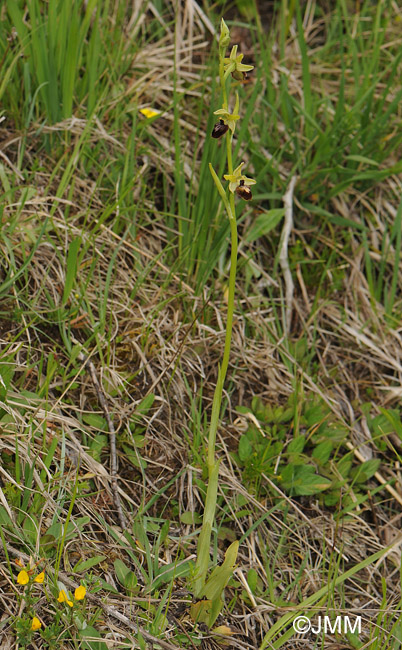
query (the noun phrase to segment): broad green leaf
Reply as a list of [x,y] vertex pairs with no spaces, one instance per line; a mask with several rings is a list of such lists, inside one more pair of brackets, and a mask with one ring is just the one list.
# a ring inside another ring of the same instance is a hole
[[312,495],[323,491],[329,488],[331,484],[331,481],[323,477],[316,474],[314,468],[309,465],[297,465],[291,464],[286,466],[281,473],[283,481],[283,487],[293,495],[297,496],[306,495]]
[[202,591],[201,596],[213,600],[217,598],[220,598],[225,587],[233,572],[233,571],[237,557],[239,542],[235,540],[228,548],[225,554],[225,558],[223,564],[215,568],[206,583]]
[[211,600],[203,598],[194,603],[190,607],[190,615],[194,622],[205,623],[209,620],[210,613],[212,604]]
[[314,449],[312,453],[312,457],[320,463],[322,464],[326,464],[330,457],[333,447],[333,443],[329,440],[321,443],[317,445]]
[[340,473],[343,478],[347,478],[350,472],[352,465],[352,461],[350,457],[345,456],[337,463],[336,468],[337,466],[337,471]]
[[350,474],[352,480],[354,480],[359,483],[365,482],[373,476],[378,470],[381,464],[381,459],[372,459],[363,463],[359,466],[354,468],[353,469]]
[[114,562],[114,566],[118,580],[127,590],[132,591],[137,585],[137,578],[134,572],[130,568],[126,566],[122,560],[116,559]]

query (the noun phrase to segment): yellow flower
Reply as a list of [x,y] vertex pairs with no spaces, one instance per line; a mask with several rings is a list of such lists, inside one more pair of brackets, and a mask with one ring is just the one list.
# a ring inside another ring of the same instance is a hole
[[224,65],[225,73],[224,78],[226,79],[230,73],[237,80],[243,80],[245,73],[253,69],[253,66],[247,65],[241,63],[244,55],[242,54],[237,55],[238,46],[236,44],[232,49],[229,57],[224,59]]
[[144,115],[147,119],[149,119],[156,116],[160,114],[160,111],[159,111],[155,109],[148,108],[144,108],[139,110],[139,112]]
[[25,585],[29,583],[29,576],[27,572],[28,571],[23,570],[19,572],[17,579],[17,583],[23,585]]
[[236,100],[234,109],[232,114],[224,107],[215,111],[214,110],[214,114],[219,116],[220,119],[228,126],[230,130],[234,133],[236,122],[240,117],[238,113],[239,109],[239,97],[237,92],[236,94]]
[[246,187],[257,183],[256,181],[243,175],[241,171],[244,164],[243,161],[233,172],[233,174],[228,175],[224,175],[224,179],[229,181],[229,188],[230,192],[234,193],[240,185],[244,186],[245,183]]
[[223,123],[227,125],[232,132],[233,133],[235,129],[235,125],[236,121],[240,119],[240,116],[237,114],[231,114],[227,111],[223,109],[218,109],[218,110],[213,113],[217,115],[218,115],[221,120],[223,121]]
[[86,589],[84,586],[80,585],[79,587],[75,589],[75,591],[74,596],[75,600],[83,600],[86,594]]
[[44,578],[45,574],[43,570],[41,573],[37,575],[34,579],[34,582],[41,584],[44,582]]
[[73,605],[72,601],[69,600],[67,595],[65,591],[63,590],[62,589],[59,593],[58,599],[57,599],[59,603],[66,602],[71,608]]
[[33,617],[31,625],[31,630],[34,631],[35,631],[41,628],[42,625],[40,620],[36,617]]

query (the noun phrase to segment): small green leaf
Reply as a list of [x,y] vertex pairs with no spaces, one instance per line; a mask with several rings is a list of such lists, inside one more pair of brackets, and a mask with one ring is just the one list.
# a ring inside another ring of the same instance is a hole
[[12,529],[15,528],[15,524],[14,524],[5,508],[1,507],[3,508],[0,508],[0,525],[3,527],[7,527]]
[[253,453],[253,449],[251,444],[247,436],[246,435],[242,435],[239,440],[238,451],[240,460],[243,461],[247,460],[252,454]]
[[399,409],[386,409],[380,407],[379,409],[382,415],[388,422],[388,427],[386,424],[385,426],[389,433],[396,433],[401,440],[402,438],[402,425],[401,414]]
[[118,595],[119,593],[118,589],[112,585],[111,585],[105,581],[102,577],[98,576],[97,577],[97,581],[95,585],[91,586],[91,593],[95,594],[96,593],[101,590],[110,592]]
[[155,395],[153,393],[149,393],[136,407],[132,419],[137,422],[141,420],[141,416],[146,415],[149,411],[153,404],[155,399]]
[[138,454],[136,452],[132,447],[124,443],[122,445],[123,452],[124,450],[126,460],[131,463],[134,467],[146,469],[148,463]]
[[[44,535],[42,536],[40,541],[41,547],[48,547],[54,545],[56,545],[63,536],[64,532],[64,524],[57,522],[50,526]],[[90,521],[90,516],[84,516],[74,520],[74,523],[70,521],[67,526],[67,530],[65,540],[71,539],[73,537],[77,534],[77,530],[82,530]]]
[[90,426],[94,428],[99,430],[106,431],[107,427],[106,419],[102,416],[98,414],[94,413],[88,413],[83,415],[83,421]]
[[256,593],[257,584],[258,580],[258,575],[256,570],[254,569],[250,569],[247,574],[247,581],[249,586],[252,593]]
[[23,526],[24,534],[25,538],[32,543],[36,540],[37,536],[38,536],[39,524],[34,515],[30,514],[30,516],[25,518],[23,522]]
[[254,512],[250,509],[243,509],[239,510],[236,510],[236,517],[237,519],[241,519],[242,517],[251,516],[253,513]]
[[202,516],[192,511],[184,511],[180,516],[180,522],[186,525],[191,525],[198,524],[202,522]]
[[347,478],[350,472],[352,465],[352,461],[349,456],[345,456],[337,463],[336,468],[337,466],[337,471],[340,473],[343,478]]
[[[102,641],[85,641],[79,646],[84,650],[108,650],[108,645]],[[84,639],[89,637],[90,638],[97,638],[102,639],[102,637],[98,630],[93,627],[89,625],[83,630],[79,630],[79,636]]]
[[314,468],[309,465],[296,465],[290,464],[284,468],[281,474],[283,481],[283,487],[293,495],[299,496],[304,495],[312,495],[323,491],[329,488],[331,484],[331,481],[323,477],[316,474]]
[[365,482],[371,478],[378,470],[381,464],[381,459],[372,459],[365,462],[360,465],[360,466],[353,468],[350,474],[351,475],[351,479],[359,483]]
[[74,571],[79,573],[81,572],[88,571],[88,570],[104,561],[107,557],[107,556],[102,555],[98,555],[93,557],[92,557],[84,561],[79,560],[77,564],[74,567]]
[[253,413],[252,409],[251,409],[248,407],[241,405],[237,405],[236,404],[235,411],[241,414],[244,414]]
[[324,441],[316,446],[312,453],[312,457],[320,463],[322,464],[326,464],[330,457],[333,447],[332,441]]
[[325,493],[324,498],[324,502],[326,506],[331,507],[332,507],[338,504],[340,499],[340,494],[339,490],[330,491]]
[[292,440],[289,444],[287,448],[288,453],[299,454],[303,451],[306,441],[306,439],[302,436],[298,436]]
[[101,455],[104,449],[108,447],[108,437],[104,434],[96,434],[90,444],[89,453],[96,461],[101,462]]
[[117,578],[119,581],[126,589],[130,591],[134,590],[137,585],[138,580],[134,572],[130,568],[126,566],[122,560],[116,559],[114,562],[114,566],[116,573]]
[[161,585],[172,582],[172,580],[177,580],[184,577],[189,575],[190,569],[189,562],[186,561],[178,566],[177,561],[165,565],[161,565],[156,572],[155,578],[147,590],[147,592],[153,592],[157,589],[159,589]]

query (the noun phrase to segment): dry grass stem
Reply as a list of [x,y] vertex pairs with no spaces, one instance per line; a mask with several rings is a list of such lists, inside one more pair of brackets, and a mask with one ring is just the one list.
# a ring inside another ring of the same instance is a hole
[[291,326],[293,303],[294,284],[288,261],[288,246],[289,240],[293,227],[293,198],[294,188],[297,181],[297,176],[293,176],[290,180],[285,194],[283,198],[283,202],[285,207],[285,211],[284,224],[281,237],[279,255],[279,261],[285,281],[285,316],[284,331],[289,334]]

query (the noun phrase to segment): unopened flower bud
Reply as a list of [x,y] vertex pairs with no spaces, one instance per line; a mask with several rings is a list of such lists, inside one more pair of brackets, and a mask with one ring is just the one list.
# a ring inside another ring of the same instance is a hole
[[228,48],[230,41],[230,34],[229,29],[226,24],[222,17],[221,22],[221,29],[219,41],[219,48],[222,49],[226,50]]

